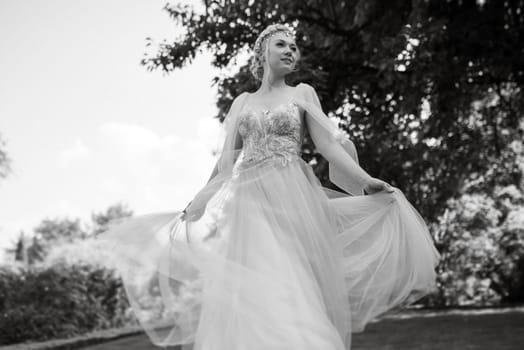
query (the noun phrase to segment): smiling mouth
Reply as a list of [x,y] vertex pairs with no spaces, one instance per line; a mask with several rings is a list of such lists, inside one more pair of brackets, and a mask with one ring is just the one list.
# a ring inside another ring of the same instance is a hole
[[293,63],[293,60],[288,58],[285,58],[281,59],[282,61],[290,63],[290,64]]

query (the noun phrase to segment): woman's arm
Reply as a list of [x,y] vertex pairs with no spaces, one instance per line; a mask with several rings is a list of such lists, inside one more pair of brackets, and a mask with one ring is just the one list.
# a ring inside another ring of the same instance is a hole
[[217,161],[211,174],[207,182],[208,184],[218,173],[218,161]]
[[[313,142],[319,153],[331,163],[335,165],[363,189],[368,194],[384,190],[393,191],[388,184],[371,176],[348,154],[337,140],[326,133],[325,127],[321,126],[318,121],[306,112],[306,123],[308,130]],[[316,91],[309,84],[302,84],[304,87],[303,97],[306,101],[314,103],[321,110],[321,105]]]
[[[238,113],[241,107],[243,100],[246,96],[246,93],[242,93],[234,99],[230,108],[224,120],[224,124],[232,114]],[[218,174],[219,170],[219,161],[218,159],[207,182],[206,181],[206,185],[210,183]],[[236,131],[235,144],[234,149],[241,149],[243,146],[242,138],[237,129]],[[191,200],[183,210],[184,214],[190,206],[192,202],[192,201]],[[221,152],[221,154],[224,150],[224,145]],[[227,134],[226,137],[227,139]]]

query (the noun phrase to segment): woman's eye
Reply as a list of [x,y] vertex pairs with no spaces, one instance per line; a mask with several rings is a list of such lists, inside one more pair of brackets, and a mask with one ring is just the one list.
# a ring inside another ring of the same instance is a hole
[[[297,47],[295,46],[290,46],[290,49],[294,52],[298,51],[297,50]],[[275,46],[280,47],[285,46],[285,44],[281,42],[275,44],[277,45]]]

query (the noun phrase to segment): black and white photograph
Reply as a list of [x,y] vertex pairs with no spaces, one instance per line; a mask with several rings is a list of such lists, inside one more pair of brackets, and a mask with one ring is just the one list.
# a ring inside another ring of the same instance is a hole
[[524,345],[524,0],[105,0],[0,0],[0,350],[456,350],[522,350]]

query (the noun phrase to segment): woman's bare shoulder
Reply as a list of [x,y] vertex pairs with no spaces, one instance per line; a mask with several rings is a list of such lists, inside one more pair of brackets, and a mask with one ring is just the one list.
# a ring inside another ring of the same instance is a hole
[[243,102],[249,94],[248,92],[243,92],[241,93],[235,97],[232,103],[232,106],[237,106],[243,103]]
[[303,99],[307,101],[308,101],[314,98],[314,96],[318,96],[316,90],[310,84],[306,83],[299,83],[296,87],[297,91],[297,95],[301,97]]
[[315,90],[312,85],[311,85],[307,83],[302,82],[296,85],[297,90],[298,89],[300,89],[304,91],[315,91]]
[[245,91],[241,93],[235,97],[234,101],[245,99],[249,94],[250,96],[250,93],[246,91]]
[[295,87],[300,90],[299,91],[300,95],[306,98],[316,95],[317,93],[314,87],[308,83],[300,83]]

